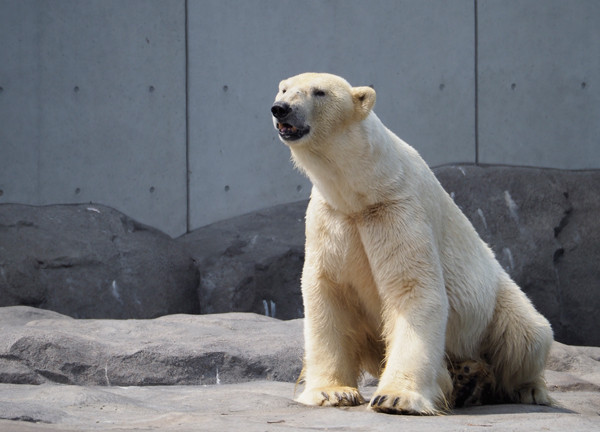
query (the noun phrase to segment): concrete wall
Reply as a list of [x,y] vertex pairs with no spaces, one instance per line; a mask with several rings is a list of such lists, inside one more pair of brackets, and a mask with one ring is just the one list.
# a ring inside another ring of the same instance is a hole
[[366,2],[362,0],[201,0],[0,0],[0,202],[39,204],[95,201],[107,204],[175,236],[211,222],[264,207],[309,197],[310,185],[289,163],[289,151],[275,136],[269,111],[279,80],[303,71],[327,71],[342,75],[355,85],[373,85],[378,93],[376,112],[391,129],[418,149],[431,166],[461,161],[567,168],[600,168],[600,3],[594,0],[415,0]]
[[588,168],[600,168],[600,3],[596,0],[497,0],[478,2],[478,100],[479,162],[577,169]]
[[186,230],[186,135],[185,2],[154,0],[1,0],[0,5],[0,174],[0,201],[33,204],[69,203],[94,201],[110,205],[144,222],[161,228],[174,235]]

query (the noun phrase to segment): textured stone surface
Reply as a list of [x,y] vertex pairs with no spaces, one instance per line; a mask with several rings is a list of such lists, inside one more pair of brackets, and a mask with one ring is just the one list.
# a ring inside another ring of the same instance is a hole
[[[175,313],[218,313],[234,311],[254,312],[283,319],[303,317],[300,281],[304,250],[304,218],[306,200],[292,204],[277,206],[207,226],[174,240],[157,231],[139,224],[114,210],[97,205],[36,207],[0,205],[0,305],[23,304],[55,310],[75,317],[146,318]],[[596,324],[595,316],[600,307],[600,213],[600,171],[573,171],[509,167],[461,165],[433,169],[442,184],[473,223],[484,240],[490,244],[502,264],[552,324],[558,341],[577,345],[600,345],[600,328]],[[201,279],[191,264],[190,255],[197,264]]]
[[[75,320],[53,312],[26,307],[0,308],[0,410],[0,430],[17,432],[103,430],[229,431],[241,428],[245,431],[364,430],[382,431],[393,430],[413,431],[498,430],[592,431],[600,428],[600,348],[567,346],[557,343],[553,346],[546,376],[552,395],[561,406],[494,405],[455,410],[452,415],[436,417],[394,416],[369,412],[365,405],[343,409],[305,407],[294,402],[295,386],[294,381],[300,370],[302,350],[302,320],[282,321],[254,314],[177,315],[148,320]],[[367,399],[373,394],[375,388],[368,384],[360,389]]]
[[600,171],[572,171],[513,167],[449,166],[436,169],[435,173],[446,190],[450,193],[485,241],[491,246],[502,265],[533,301],[538,309],[551,321],[557,340],[570,344],[600,346],[600,328],[597,324],[597,314],[600,309],[600,179]]
[[[147,320],[78,320],[54,312],[22,306],[0,308],[0,333],[4,335],[0,342],[0,382],[19,384],[40,384],[52,382],[65,384],[119,386],[152,385],[183,385],[237,383],[261,379],[294,382],[300,374],[303,350],[302,320],[279,320],[252,313],[235,313],[200,315],[173,315]],[[581,390],[600,391],[600,347],[579,347],[564,345],[557,342],[553,346],[547,369],[557,373],[567,373],[580,378]],[[559,385],[551,390],[572,389]]]
[[[560,408],[518,405],[500,405],[475,407],[457,410],[450,415],[434,417],[398,416],[374,413],[367,410],[365,405],[341,409],[303,406],[293,402],[294,384],[277,382],[257,381],[252,383],[202,386],[142,387],[83,387],[59,385],[30,386],[0,384],[0,430],[8,432],[59,431],[131,431],[188,431],[217,432],[242,430],[246,432],[285,431],[404,431],[408,432],[437,431],[554,431],[594,431],[600,428],[598,409],[600,405],[600,392],[556,392],[551,395],[561,404]],[[363,392],[368,398],[375,389],[366,387]]]
[[233,311],[248,311],[283,319],[303,318],[303,309],[300,288],[300,277],[304,256],[304,217],[307,201],[301,201],[296,203],[277,206],[213,224],[181,237],[178,240],[185,244],[199,266],[201,277],[199,294],[202,313],[219,313]]
[[114,385],[118,386],[235,383],[259,379],[295,381],[300,374],[303,345],[301,320],[284,321],[249,313],[234,313],[218,315],[171,315],[149,320],[76,320],[54,312],[27,307],[18,306],[0,309],[0,382],[24,384],[40,384],[49,382],[84,385]]
[[[491,246],[500,262],[533,301],[538,309],[551,321],[557,341],[578,345],[600,345],[600,327],[596,325],[596,315],[600,307],[600,177],[600,171],[574,171],[510,167],[459,165],[433,169],[443,186],[454,198],[484,240]],[[181,238],[186,243],[201,266],[202,276],[200,292],[203,311],[220,312],[234,310],[270,313],[270,305],[275,303],[278,318],[293,318],[302,316],[302,304],[299,286],[304,238],[303,224],[306,201],[242,216],[206,227]]]
[[181,245],[162,232],[141,224],[111,208],[98,205],[62,205],[38,207],[3,203],[0,207],[0,306],[17,305],[30,305],[63,313],[77,318],[147,318],[176,313],[198,313],[199,307],[196,293],[198,282],[198,276],[192,260]]

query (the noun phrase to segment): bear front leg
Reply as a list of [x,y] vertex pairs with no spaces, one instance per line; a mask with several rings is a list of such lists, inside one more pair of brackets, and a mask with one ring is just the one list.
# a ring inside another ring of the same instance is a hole
[[360,248],[360,239],[355,227],[348,224],[347,218],[330,208],[321,197],[318,190],[314,188],[307,211],[305,260],[302,276],[302,291],[305,313],[304,328],[305,352],[303,374],[305,389],[296,400],[307,405],[338,406],[343,405],[358,405],[364,402],[357,387],[360,370],[360,355],[364,348],[365,334],[357,306],[359,302],[356,292],[348,284],[345,263],[349,261],[348,254]]
[[359,374],[358,363],[356,355],[348,344],[348,337],[338,331],[337,326],[343,321],[336,323],[334,318],[339,316],[339,312],[332,312],[332,308],[327,308],[324,304],[320,306],[330,310],[316,317],[308,313],[305,318],[305,352],[303,376],[305,389],[296,400],[301,403],[308,405],[327,406],[351,406],[363,404],[364,400],[358,391],[357,380]]
[[405,413],[428,415],[441,413],[447,410],[452,391],[452,383],[444,361],[445,333],[448,311],[448,302],[443,281],[441,266],[435,250],[434,243],[426,227],[412,227],[410,232],[392,232],[375,223],[362,225],[360,232],[383,306],[383,334],[386,344],[385,364],[377,389],[370,402],[370,408],[380,412],[401,414]]
[[[329,406],[352,406],[362,404],[364,400],[358,391],[357,384],[359,373],[359,361],[355,344],[350,334],[352,327],[351,317],[346,310],[340,306],[340,299],[333,301],[323,294],[334,288],[322,281],[314,285],[306,280],[311,278],[305,273],[303,277],[303,287],[306,314],[304,324],[305,352],[303,376],[305,385],[305,389],[296,400],[301,403],[308,405]],[[306,284],[312,287],[307,289]]]
[[388,413],[432,415],[441,413],[449,409],[448,402],[452,389],[452,383],[443,359],[444,349],[444,323],[445,309],[442,304],[436,306],[412,299],[410,309],[400,308],[387,312],[386,335],[387,350],[385,366],[377,389],[370,402],[370,408],[376,411]]
[[[307,405],[330,406],[352,406],[362,404],[364,400],[357,389],[357,380],[359,373],[359,369],[357,356],[350,344],[348,336],[336,328],[345,321],[339,318],[339,312],[333,312],[333,308],[329,308],[329,312],[322,313],[318,318],[307,313],[305,320],[305,353],[303,377],[305,384],[305,388],[296,401]],[[334,322],[337,316],[338,322]]]
[[303,375],[305,388],[296,401],[309,405],[332,406],[343,406],[358,405],[365,402],[357,389],[357,383],[360,372],[359,343],[357,336],[360,332],[360,324],[357,320],[357,313],[351,303],[353,294],[348,286],[332,280],[323,267],[323,257],[317,253],[322,252],[322,248],[316,252],[307,241],[306,257],[302,277],[302,288],[305,311],[304,329],[305,353]]

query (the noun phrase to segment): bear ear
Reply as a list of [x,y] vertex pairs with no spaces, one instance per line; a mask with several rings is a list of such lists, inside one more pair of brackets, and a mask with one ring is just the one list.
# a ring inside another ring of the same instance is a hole
[[353,87],[351,90],[354,106],[356,116],[358,120],[362,120],[366,118],[371,111],[375,103],[376,97],[376,93],[374,89],[370,87],[365,86],[363,87]]

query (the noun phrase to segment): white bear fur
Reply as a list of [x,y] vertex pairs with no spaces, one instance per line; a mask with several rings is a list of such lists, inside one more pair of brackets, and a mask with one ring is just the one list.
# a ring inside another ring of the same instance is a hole
[[544,404],[551,403],[542,375],[553,336],[550,325],[511,279],[416,151],[384,126],[372,110],[376,92],[369,87],[352,87],[343,79],[334,75],[307,73],[282,81],[275,103],[286,104],[293,110],[286,119],[273,119],[276,127],[310,128],[309,132],[297,139],[281,139],[291,150],[293,160],[314,184],[306,216],[306,250],[302,281],[305,321],[304,390],[297,400],[308,405],[354,405],[364,401],[356,386],[362,370],[379,377],[379,385],[369,407],[378,411],[401,413],[437,414],[449,409],[452,384],[446,363],[474,359],[489,363],[496,379],[495,392],[500,400]]

